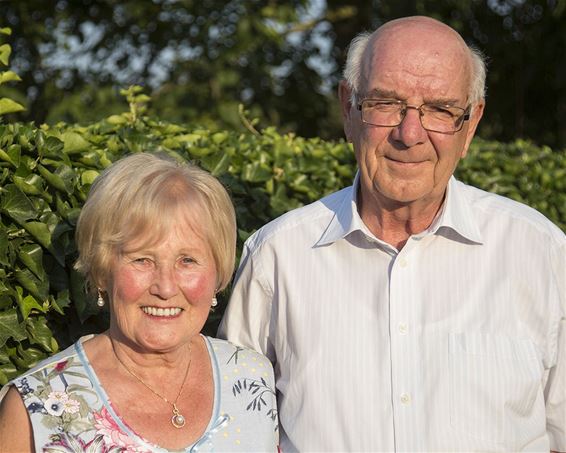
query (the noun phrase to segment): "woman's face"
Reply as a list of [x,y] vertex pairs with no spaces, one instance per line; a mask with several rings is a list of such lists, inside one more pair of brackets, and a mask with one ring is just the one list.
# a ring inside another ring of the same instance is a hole
[[125,244],[121,254],[115,258],[106,289],[110,297],[111,317],[110,335],[131,342],[142,351],[159,352],[168,352],[184,345],[200,332],[207,318],[217,283],[217,272],[212,253],[201,231],[196,231],[191,225],[199,224],[194,221],[189,223],[186,218],[191,216],[179,214],[170,220],[171,226],[160,240],[154,244],[144,244],[144,238],[137,238]]

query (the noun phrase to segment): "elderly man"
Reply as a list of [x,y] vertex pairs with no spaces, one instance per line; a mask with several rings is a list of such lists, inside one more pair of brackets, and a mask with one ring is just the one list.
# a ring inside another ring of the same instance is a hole
[[414,17],[391,21],[373,33],[360,35],[352,42],[340,94],[346,137],[353,144],[359,168],[353,186],[289,213],[262,228],[247,241],[233,294],[220,330],[229,340],[260,350],[275,362],[283,451],[566,451],[566,352],[565,301],[566,241],[564,234],[540,214],[526,206],[457,182],[452,176],[457,164],[466,154],[484,108],[485,67],[480,53],[468,47],[453,29],[431,18]]

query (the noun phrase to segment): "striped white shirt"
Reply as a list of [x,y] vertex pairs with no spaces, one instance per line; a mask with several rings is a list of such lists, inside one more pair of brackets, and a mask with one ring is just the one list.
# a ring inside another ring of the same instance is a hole
[[294,210],[263,227],[246,242],[233,293],[218,335],[266,354],[275,364],[282,451],[547,451],[566,451],[566,243],[565,234],[536,211],[514,201],[467,186],[451,178],[442,211],[427,230],[411,237],[400,251],[373,236],[356,212],[356,184],[303,208]]

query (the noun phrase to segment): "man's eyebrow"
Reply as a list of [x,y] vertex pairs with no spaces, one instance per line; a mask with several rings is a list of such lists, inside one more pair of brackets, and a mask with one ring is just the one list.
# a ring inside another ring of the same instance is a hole
[[[387,90],[376,88],[374,88],[367,93],[366,98],[369,99],[393,99],[400,100],[404,101],[405,99],[396,92],[391,90]],[[429,104],[441,105],[452,106],[458,106],[462,103],[460,99],[452,98],[442,98],[437,97],[433,98],[423,98],[424,103]]]
[[461,104],[461,100],[453,98],[425,98],[424,101],[427,104],[443,105],[452,106],[458,106]]
[[401,100],[400,96],[395,92],[391,90],[387,90],[379,89],[376,88],[369,91],[366,96],[368,98],[374,99],[375,98],[393,99],[397,99]]

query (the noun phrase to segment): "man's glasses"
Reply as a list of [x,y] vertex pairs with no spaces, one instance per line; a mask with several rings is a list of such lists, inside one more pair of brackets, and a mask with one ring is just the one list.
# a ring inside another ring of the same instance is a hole
[[367,124],[385,127],[394,127],[400,125],[405,117],[408,109],[414,109],[418,111],[422,127],[428,131],[449,134],[457,132],[462,129],[464,121],[469,120],[470,116],[471,104],[464,109],[459,107],[436,104],[423,104],[418,107],[407,105],[405,102],[397,100],[383,100],[365,99],[359,103],[357,107],[361,112],[362,121]]

